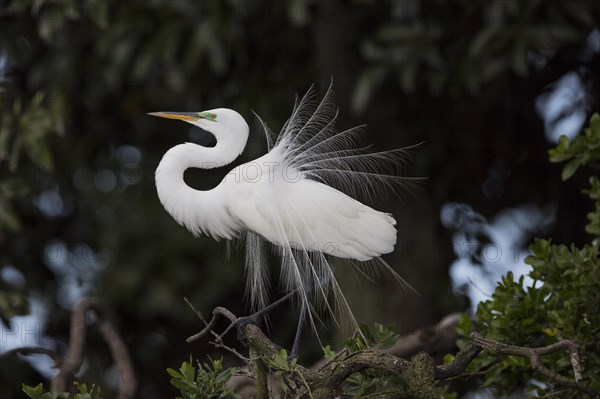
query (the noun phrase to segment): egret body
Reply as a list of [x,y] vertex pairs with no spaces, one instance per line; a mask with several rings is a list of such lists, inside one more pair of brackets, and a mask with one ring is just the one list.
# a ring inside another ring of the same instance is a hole
[[311,314],[316,300],[331,312],[344,311],[354,320],[330,266],[331,256],[355,261],[355,267],[366,269],[378,268],[387,272],[398,282],[403,281],[379,256],[393,251],[396,240],[396,222],[390,214],[378,211],[353,198],[361,194],[367,197],[382,194],[382,188],[405,189],[413,180],[381,172],[387,168],[402,166],[405,150],[372,152],[369,147],[359,148],[358,144],[362,129],[355,128],[336,133],[333,127],[337,116],[330,88],[324,98],[317,104],[312,88],[297,105],[278,136],[274,136],[259,117],[267,138],[269,150],[264,156],[233,169],[216,188],[204,191],[189,187],[184,181],[184,171],[189,168],[209,169],[230,164],[244,151],[249,134],[249,127],[243,117],[233,110],[222,108],[201,112],[158,112],[150,115],[182,120],[212,133],[216,139],[216,146],[209,148],[191,143],[180,144],[167,151],[156,170],[155,178],[159,199],[169,214],[194,235],[206,234],[216,239],[246,238],[247,293],[253,306],[259,309],[267,306],[269,278],[266,260],[261,251],[263,241],[271,243],[281,256],[281,280],[286,291],[297,293],[314,326]]

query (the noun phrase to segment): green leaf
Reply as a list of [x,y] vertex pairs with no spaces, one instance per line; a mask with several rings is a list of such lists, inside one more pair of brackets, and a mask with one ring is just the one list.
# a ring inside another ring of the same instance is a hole
[[455,356],[451,354],[446,354],[443,359],[444,364],[447,364],[453,362],[455,358]]
[[557,162],[561,162],[565,160],[570,158],[568,152],[570,147],[570,143],[569,138],[565,135],[561,135],[559,139],[558,145],[554,148],[549,150],[550,161],[555,163]]
[[43,391],[43,386],[40,382],[36,387],[32,387],[25,384],[22,385],[22,389],[25,394],[29,397],[33,399],[36,399],[41,398],[41,395]]
[[330,345],[326,345],[326,346],[322,348],[323,350],[325,360],[329,361],[330,360],[334,358],[336,354],[336,352],[332,350],[331,349]]
[[594,113],[590,120],[590,138],[596,140],[600,140],[600,114],[596,113]]
[[361,341],[363,342],[365,346],[369,346],[371,344],[375,343],[376,341],[368,326],[364,323],[360,323],[359,326],[360,331],[362,335],[366,340],[367,341]]
[[568,163],[564,166],[561,177],[563,181],[567,180],[576,172],[579,167],[581,163],[581,159],[573,159]]
[[183,379],[183,375],[175,370],[171,368],[168,368],[167,371],[172,377],[180,379]]

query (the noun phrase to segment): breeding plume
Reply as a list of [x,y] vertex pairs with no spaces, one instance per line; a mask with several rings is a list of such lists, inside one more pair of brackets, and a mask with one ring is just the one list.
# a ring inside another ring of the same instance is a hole
[[[184,181],[184,171],[189,168],[209,169],[230,164],[244,151],[249,134],[249,127],[243,117],[233,110],[222,108],[201,112],[158,112],[150,115],[182,120],[204,129],[215,136],[217,144],[209,148],[190,143],[180,144],[167,151],[156,170],[155,178],[159,199],[169,214],[194,235],[206,234],[216,239],[245,239],[246,257],[247,294],[253,309],[268,309],[269,275],[264,252],[268,242],[280,256],[280,283],[286,292],[300,300],[302,317],[306,312],[313,327],[317,303],[334,316],[343,313],[351,323],[355,322],[333,273],[333,263],[341,263],[338,268],[356,268],[360,272],[385,271],[399,283],[403,281],[379,256],[393,251],[396,240],[396,222],[392,215],[373,209],[352,197],[371,198],[408,188],[414,180],[396,176],[406,157],[405,150],[374,152],[368,147],[359,147],[363,130],[359,127],[338,132],[334,130],[337,114],[331,87],[321,101],[316,100],[313,88],[294,106],[291,115],[277,136],[273,134],[261,119],[257,118],[267,137],[268,153],[257,159],[234,168],[215,189],[202,191],[189,187]],[[346,259],[351,262],[335,262],[334,258]]]

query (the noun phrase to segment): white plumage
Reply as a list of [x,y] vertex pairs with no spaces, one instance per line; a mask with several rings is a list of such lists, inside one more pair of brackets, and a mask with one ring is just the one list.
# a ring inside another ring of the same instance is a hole
[[[161,203],[176,221],[195,235],[206,234],[216,239],[245,238],[246,250],[247,293],[254,308],[262,308],[267,304],[269,280],[266,258],[263,253],[264,241],[270,242],[281,256],[281,283],[288,292],[298,290],[300,299],[313,311],[315,303],[320,303],[333,314],[335,309],[347,314],[350,321],[355,322],[333,274],[329,256],[356,260],[356,267],[363,269],[369,259],[368,272],[374,266],[389,273],[396,282],[405,283],[379,256],[392,252],[396,241],[396,222],[391,215],[376,210],[351,197],[361,195],[367,198],[382,194],[382,189],[388,188],[395,192],[409,188],[416,180],[382,172],[386,170],[398,169],[404,164],[405,150],[372,152],[369,147],[358,148],[362,128],[354,128],[336,134],[334,126],[337,116],[331,86],[320,103],[315,103],[313,88],[294,107],[292,114],[277,137],[258,118],[267,136],[269,152],[260,158],[235,168],[212,190],[200,191],[187,186],[182,177],[187,168],[213,168],[229,164],[243,152],[249,135],[248,124],[237,112],[227,109],[218,109],[197,113],[155,113],[151,115],[184,120],[214,134],[218,144],[211,149],[188,142],[174,147],[165,154],[156,171],[156,186]],[[312,312],[308,313],[313,324]],[[334,300],[332,307],[330,291]]]

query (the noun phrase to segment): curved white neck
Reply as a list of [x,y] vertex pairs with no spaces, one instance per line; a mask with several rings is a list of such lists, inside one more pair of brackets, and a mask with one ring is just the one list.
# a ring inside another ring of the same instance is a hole
[[187,185],[184,180],[184,173],[186,169],[191,168],[211,169],[229,164],[240,155],[245,147],[249,131],[247,125],[240,131],[229,131],[216,124],[212,132],[218,141],[215,147],[205,147],[192,143],[186,143],[175,146],[166,152],[158,166],[155,173],[155,181],[160,202],[167,211],[180,225],[184,226],[195,235],[202,233],[211,235],[215,238],[232,238],[236,235],[237,225],[228,214],[226,201],[221,194],[222,183],[213,189],[205,191],[197,190]]

